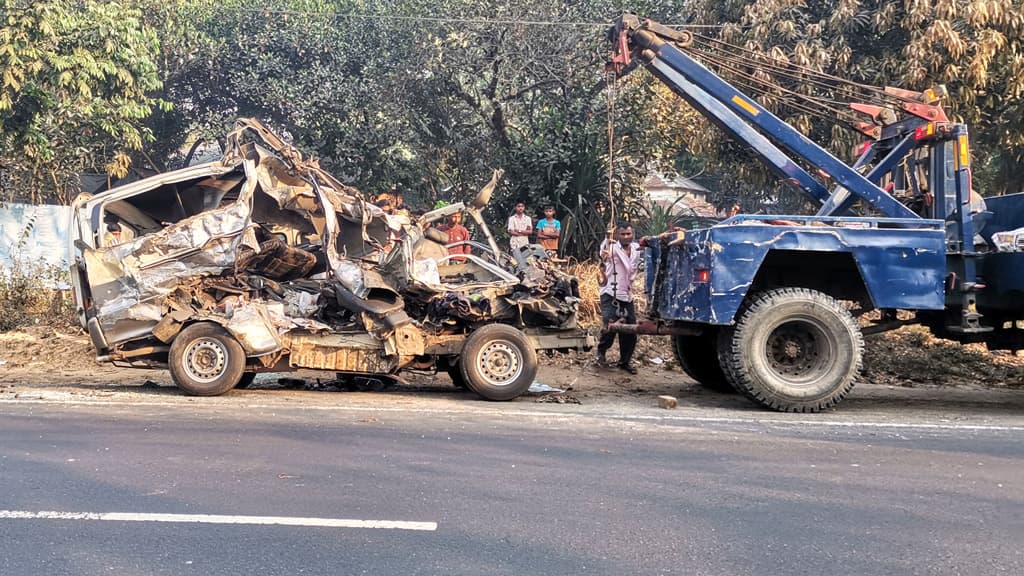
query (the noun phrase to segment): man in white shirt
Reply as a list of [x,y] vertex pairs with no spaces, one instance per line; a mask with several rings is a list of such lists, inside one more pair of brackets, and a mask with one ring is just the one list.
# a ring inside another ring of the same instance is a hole
[[[620,321],[630,324],[636,324],[635,305],[633,301],[632,287],[643,253],[639,244],[633,241],[634,233],[630,223],[624,221],[617,223],[613,241],[606,240],[601,244],[602,268],[599,279],[600,287],[600,303],[603,326]],[[638,338],[636,334],[619,334],[619,360],[618,367],[632,374],[637,374],[638,370],[631,362]],[[606,352],[612,346],[616,333],[603,332],[599,341],[597,351],[597,360],[600,365],[607,365]]]
[[529,216],[525,214],[525,206],[524,202],[516,202],[514,214],[508,218],[507,229],[510,236],[510,249],[512,253],[516,253],[523,247],[529,245],[529,237],[533,228],[532,220]]

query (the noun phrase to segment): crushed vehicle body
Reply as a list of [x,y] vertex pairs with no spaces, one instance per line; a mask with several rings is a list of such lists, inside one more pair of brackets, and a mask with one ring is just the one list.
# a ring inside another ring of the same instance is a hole
[[[391,215],[364,200],[359,191],[341,183],[257,121],[241,120],[229,135],[222,160],[170,172],[74,200],[72,221],[72,283],[80,322],[90,335],[100,361],[135,367],[168,368],[176,384],[191,395],[215,395],[250,383],[255,373],[315,369],[347,374],[393,375],[404,369],[448,371],[454,382],[492,400],[508,400],[526,392],[537,371],[537,350],[589,349],[594,339],[575,325],[579,295],[576,280],[546,263],[543,251],[524,251],[513,257],[498,250],[481,215],[500,176],[499,171],[470,204],[454,203],[416,218]],[[429,225],[461,210],[471,215],[489,243],[472,243],[468,254],[449,255],[448,235]]]

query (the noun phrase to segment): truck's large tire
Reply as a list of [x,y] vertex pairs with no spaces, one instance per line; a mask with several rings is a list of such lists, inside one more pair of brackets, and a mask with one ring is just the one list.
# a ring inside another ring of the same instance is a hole
[[488,400],[497,401],[510,400],[519,396],[527,391],[535,378],[538,368],[536,352],[531,341],[519,330],[511,326],[500,324],[490,324],[481,327],[470,334],[466,341],[459,358],[461,373],[468,388]]
[[853,387],[862,367],[863,337],[851,314],[841,303],[826,294],[804,288],[782,288],[761,292],[750,296],[737,315],[736,325],[720,330],[718,345],[720,363],[726,376],[734,388],[765,407],[784,412],[817,412],[833,406],[848,394]]
[[222,394],[234,388],[240,381],[244,372],[246,361],[245,352],[239,343],[225,330],[219,325],[207,322],[201,322],[185,327],[175,338],[171,345],[169,353],[169,370],[174,381],[178,387],[188,394],[199,396],[214,396]]
[[706,333],[698,336],[678,335],[672,337],[672,349],[676,360],[681,370],[704,387],[716,391],[726,393],[735,393],[734,389],[727,379],[720,365],[717,349],[717,329],[711,329]]

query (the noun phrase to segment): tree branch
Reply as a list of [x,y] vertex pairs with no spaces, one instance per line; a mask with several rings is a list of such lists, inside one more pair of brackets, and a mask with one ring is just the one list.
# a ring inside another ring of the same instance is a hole
[[524,88],[514,93],[499,99],[500,102],[508,102],[517,100],[527,93],[552,84],[561,83],[560,79],[554,78],[550,78],[548,79],[539,81]]

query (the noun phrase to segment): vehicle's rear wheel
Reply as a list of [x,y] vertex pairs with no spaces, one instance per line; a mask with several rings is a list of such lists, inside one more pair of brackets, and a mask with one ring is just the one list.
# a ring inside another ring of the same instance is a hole
[[704,387],[715,391],[734,394],[735,390],[728,381],[720,365],[717,348],[717,329],[710,328],[704,334],[697,336],[677,335],[672,337],[672,349],[676,360],[681,370]]
[[761,405],[780,411],[793,412],[818,412],[834,405],[847,395],[854,385],[862,365],[863,337],[851,314],[840,302],[823,293],[803,288],[772,289],[753,295],[741,308],[734,326],[721,329],[718,342],[720,365],[732,386]]
[[531,341],[519,330],[511,326],[500,324],[488,324],[474,331],[467,339],[461,354],[459,364],[466,386],[487,400],[500,401],[510,400],[519,396],[527,391],[535,378],[538,368],[536,352]]
[[256,376],[256,372],[244,372],[239,381],[235,386],[236,389],[245,389],[252,385]]
[[188,394],[200,396],[213,396],[222,394],[235,387],[240,381],[244,372],[246,356],[241,346],[226,330],[216,324],[204,322],[190,325],[183,329],[175,338],[171,345],[169,355],[169,367],[172,378],[178,387]]

